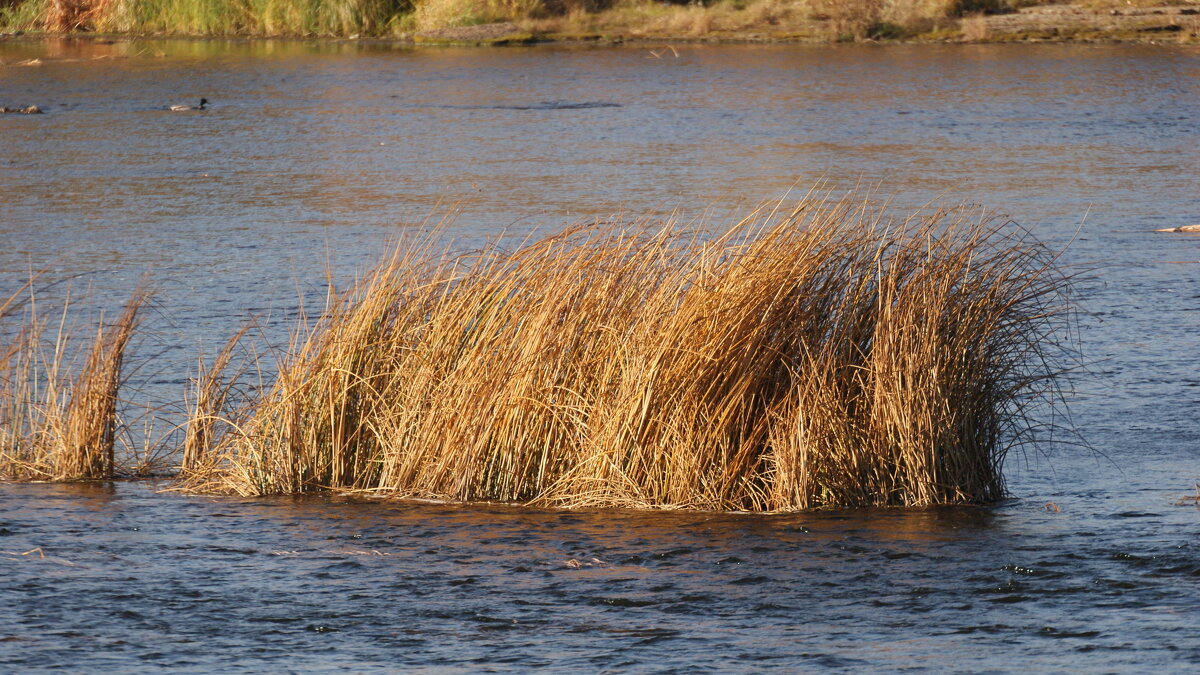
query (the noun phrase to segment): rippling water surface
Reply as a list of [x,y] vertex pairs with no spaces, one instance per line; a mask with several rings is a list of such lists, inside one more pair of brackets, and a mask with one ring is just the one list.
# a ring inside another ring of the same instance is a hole
[[[0,485],[0,661],[9,669],[256,671],[741,671],[852,670],[1192,672],[1200,665],[1200,508],[1182,500],[1200,478],[1200,237],[1151,232],[1200,220],[1200,50],[1157,46],[681,47],[678,57],[657,58],[646,49],[401,49],[382,45],[270,42],[38,42],[0,41],[0,105],[40,105],[47,115],[0,117],[0,296],[37,268],[48,284],[68,280],[81,309],[113,309],[145,275],[159,290],[130,398],[158,405],[178,399],[199,351],[210,353],[250,315],[264,316],[265,337],[282,342],[279,322],[332,278],[351,280],[400,229],[458,210],[451,234],[467,246],[504,231],[517,235],[611,214],[728,218],[760,201],[823,179],[840,190],[865,185],[903,211],[933,198],[979,202],[1008,213],[1065,253],[1065,264],[1094,271],[1080,287],[1078,343],[1088,361],[1068,396],[1074,426],[1092,448],[1048,447],[1010,458],[1007,471],[1014,499],[998,507],[798,514],[785,516],[553,511],[312,499],[239,500],[158,494],[152,482],[97,486]],[[164,105],[212,100],[204,113],[169,113]]]

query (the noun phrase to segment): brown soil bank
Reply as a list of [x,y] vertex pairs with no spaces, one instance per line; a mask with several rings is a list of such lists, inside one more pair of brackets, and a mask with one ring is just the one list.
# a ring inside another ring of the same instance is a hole
[[1200,37],[1200,2],[1161,3],[1148,6],[1130,6],[1135,3],[1114,1],[1072,4],[1056,4],[1028,7],[1013,13],[985,16],[974,19],[981,38],[993,40],[1089,40],[1142,41],[1176,40],[1183,42],[1196,42]]
[[1200,42],[1200,0],[1095,0],[1067,4],[1024,2],[931,2],[920,0],[853,0],[849,2],[724,2],[705,5],[651,5],[621,6],[586,16],[574,15],[525,24],[525,32],[569,38],[602,37],[637,40],[654,40],[784,42],[912,41],[929,42],[1083,41]]
[[1035,0],[678,0],[655,2],[644,0],[323,0],[306,3],[247,3],[236,0],[0,0],[0,34],[84,32],[137,35],[371,37],[427,44],[507,44],[546,41],[737,41],[760,42],[934,41],[955,42],[1034,41],[1075,41],[1200,42],[1200,0],[1083,0],[1072,3],[1048,3]]

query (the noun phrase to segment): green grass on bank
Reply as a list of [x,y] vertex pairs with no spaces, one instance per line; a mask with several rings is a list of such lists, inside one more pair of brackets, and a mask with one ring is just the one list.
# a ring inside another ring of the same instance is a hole
[[837,41],[903,37],[942,32],[960,32],[960,18],[978,13],[1008,11],[1031,0],[699,0],[668,2],[641,0],[0,0],[0,30],[191,35],[389,37],[500,22],[514,22],[522,32],[537,36],[581,37],[588,36],[703,38],[755,34],[761,37],[802,38]]

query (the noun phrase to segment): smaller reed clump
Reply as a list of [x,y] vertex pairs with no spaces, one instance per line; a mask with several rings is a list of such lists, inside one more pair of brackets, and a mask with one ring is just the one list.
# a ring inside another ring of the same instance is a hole
[[[458,501],[497,500],[572,507],[650,507],[776,511],[823,507],[989,502],[1004,495],[1002,465],[1008,450],[1030,439],[1034,407],[1053,400],[1067,285],[1048,250],[1018,229],[965,208],[922,213],[892,224],[864,206],[809,197],[788,214],[763,209],[717,236],[677,226],[598,224],[527,243],[509,253],[494,245],[468,256],[448,257],[430,237],[405,240],[355,287],[335,297],[318,321],[298,333],[272,388],[244,409],[217,412],[221,360],[202,378],[190,452],[181,490],[259,495],[335,489]],[[215,432],[210,422],[222,417],[230,422]]]
[[74,352],[66,323],[66,307],[55,331],[50,330],[49,320],[39,314],[31,292],[27,303],[18,301],[20,291],[3,304],[0,319],[13,314],[17,305],[24,305],[25,321],[12,334],[8,344],[0,353],[0,478],[16,480],[51,480],[58,481],[112,479],[116,473],[115,442],[120,427],[118,405],[126,349],[139,323],[139,313],[149,299],[148,291],[137,290],[116,322],[108,326],[101,323],[90,346],[82,348],[82,364],[74,368]]

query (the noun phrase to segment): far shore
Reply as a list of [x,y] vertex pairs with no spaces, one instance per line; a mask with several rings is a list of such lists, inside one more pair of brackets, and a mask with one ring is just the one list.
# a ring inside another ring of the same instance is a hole
[[[726,0],[685,4],[624,0],[593,10],[549,11],[546,3],[534,1],[540,11],[505,9],[494,0],[428,0],[409,5],[409,13],[332,26],[321,24],[315,17],[301,28],[282,26],[260,17],[225,17],[202,25],[193,23],[125,24],[103,20],[95,13],[65,23],[74,30],[54,30],[54,22],[45,11],[22,20],[15,9],[0,11],[0,41],[59,37],[107,40],[174,38],[323,38],[370,43],[495,46],[540,44],[705,43],[965,43],[1093,43],[1200,44],[1200,0],[1083,0],[1073,3],[996,2],[942,4],[956,9],[931,10],[919,0],[862,0],[846,2],[803,0],[789,4],[774,0]],[[434,3],[476,3],[491,9],[432,17],[421,11]],[[965,11],[967,6],[984,6],[987,11]]]

